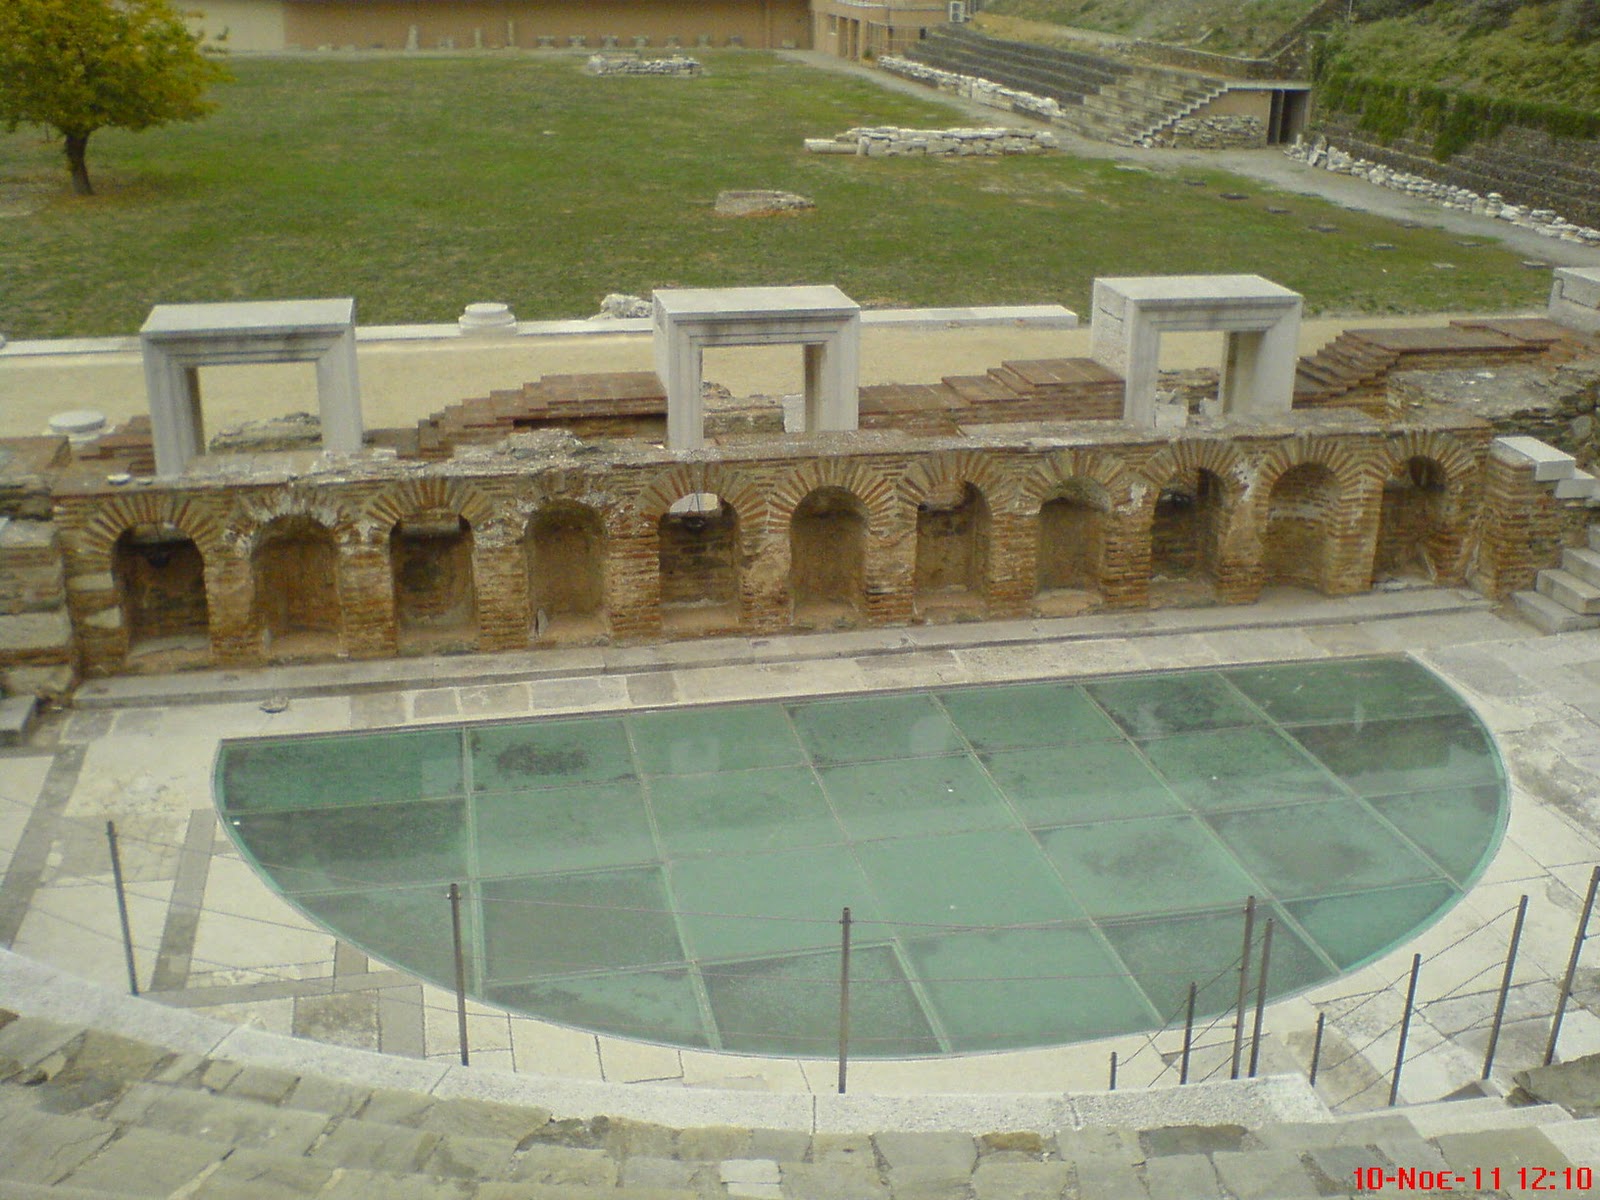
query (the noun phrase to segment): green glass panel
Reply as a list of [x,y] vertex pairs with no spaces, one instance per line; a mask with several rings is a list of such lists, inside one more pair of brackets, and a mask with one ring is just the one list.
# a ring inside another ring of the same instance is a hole
[[487,990],[487,1000],[513,1010],[543,1019],[625,1037],[700,1047],[710,1046],[692,977],[687,968],[639,971],[613,971],[600,974],[494,985]]
[[[837,952],[708,964],[702,972],[722,1044],[727,1050],[829,1058],[838,1052],[839,958]],[[850,1057],[869,1058],[937,1054],[940,1046],[893,952],[885,946],[863,945],[852,950]]]
[[736,771],[697,776],[658,776],[650,778],[650,801],[666,856],[678,858],[704,854],[746,854],[793,847],[839,843],[845,836],[810,768],[799,767]]
[[1373,798],[1368,803],[1436,861],[1459,885],[1466,886],[1484,866],[1499,840],[1503,788],[1497,783],[1478,786]]
[[475,791],[525,790],[623,779],[633,775],[632,757],[622,721],[612,718],[593,718],[478,727],[468,732],[473,786]]
[[981,756],[993,780],[1010,799],[1031,828],[1134,816],[1182,812],[1182,806],[1134,748],[1122,741],[1002,751]]
[[858,764],[826,768],[819,772],[825,790],[850,837],[860,840],[876,838],[1013,827],[1016,822],[1004,799],[980,767],[968,756]]
[[655,860],[658,855],[641,788],[635,780],[525,792],[478,793],[472,798],[479,877],[487,877],[610,866]]
[[1295,727],[1291,734],[1351,787],[1363,795],[1381,795],[1501,781],[1498,759],[1492,742],[1473,716],[1463,713],[1456,716],[1377,721],[1352,724]]
[[906,924],[901,936],[929,936],[938,930],[919,930],[915,926],[976,924],[989,926],[1079,920],[1085,915],[1063,886],[1055,870],[1031,835],[1019,830],[888,840],[861,844],[856,851],[887,919]]
[[[451,911],[447,886],[432,885],[420,887],[376,888],[361,891],[298,895],[295,900],[307,913],[368,954],[444,987],[454,988],[454,962]],[[463,895],[462,914],[464,944],[471,948],[475,939],[475,907],[469,894]]]
[[488,881],[481,884],[486,957],[484,976],[491,981],[520,980],[587,970],[680,963],[685,960],[659,868],[633,869]]
[[678,710],[637,714],[627,718],[640,771],[655,775],[683,775],[805,763],[805,757],[782,705],[769,704],[704,709]]
[[1150,1028],[1158,1023],[1153,1009],[1116,960],[1088,929],[1060,927],[1049,929],[957,934],[908,942],[908,956],[955,1051],[979,1052],[1069,1042]]
[[788,708],[804,746],[816,764],[848,763],[947,754],[963,748],[957,731],[933,698],[923,695],[897,695],[893,696],[790,704]]
[[939,698],[963,734],[976,750],[991,750],[1057,745],[1117,738],[1120,732],[1078,687],[1063,683],[1051,683],[981,688],[966,688],[939,693]]
[[856,921],[870,921],[878,915],[865,879],[847,845],[815,849],[800,849],[760,855],[689,859],[670,863],[669,874],[692,954],[698,959],[772,954],[839,944],[841,909],[849,905]]
[[[1181,1030],[1189,983],[1198,983],[1197,1014],[1207,1019],[1237,1004],[1238,968],[1243,941],[1243,904],[1229,910],[1186,916],[1113,922],[1101,929],[1157,1010],[1162,1022],[1173,1023]],[[1282,913],[1270,904],[1258,904],[1253,941],[1251,987],[1255,982],[1266,919],[1275,920],[1268,981],[1269,995],[1280,996],[1304,989],[1330,976],[1333,972],[1284,920]]]
[[1166,818],[1143,818],[1054,829],[1038,835],[1049,857],[1055,862],[1064,880],[1089,913],[1097,917],[1185,910],[1241,902],[1259,887],[1245,874],[1199,820],[1185,816]]
[[431,729],[331,737],[317,737],[224,744],[220,773],[222,807],[230,812],[267,811],[442,797],[463,793],[460,731]]
[[1130,736],[1138,738],[1157,737],[1174,733],[1225,728],[1260,723],[1263,719],[1228,684],[1221,674],[1209,672],[1190,672],[1107,680],[1085,685],[1085,689]]
[[1141,748],[1171,788],[1189,804],[1203,812],[1343,797],[1347,794],[1318,763],[1270,728],[1251,728],[1179,735],[1141,742]]
[[1249,870],[1279,899],[1314,895],[1437,877],[1437,870],[1372,817],[1355,800],[1335,803],[1230,812],[1209,817],[1220,837]]
[[233,815],[228,818],[247,853],[287,892],[332,890],[367,883],[399,884],[437,880],[447,883],[468,878],[463,800],[452,800]]
[[1289,902],[1284,906],[1341,970],[1348,970],[1379,957],[1392,946],[1432,920],[1459,894],[1447,883],[1439,882]]
[[1324,723],[1451,714],[1462,711],[1463,703],[1449,688],[1419,664],[1404,658],[1372,658],[1326,662],[1289,664],[1226,671],[1226,677],[1273,718],[1284,723]]

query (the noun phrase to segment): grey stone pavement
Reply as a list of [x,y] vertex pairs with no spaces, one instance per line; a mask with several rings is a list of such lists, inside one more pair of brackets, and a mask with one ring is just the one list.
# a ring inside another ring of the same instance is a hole
[[[106,989],[127,989],[104,823],[116,821],[124,862],[140,987],[153,1001],[254,1029],[443,1064],[458,1054],[454,996],[369,957],[308,921],[258,877],[218,826],[210,780],[219,739],[764,698],[1385,653],[1410,653],[1467,697],[1501,744],[1513,787],[1510,827],[1497,857],[1465,899],[1417,939],[1364,969],[1267,1008],[1267,1068],[1303,1072],[1317,1013],[1328,1018],[1319,1096],[1338,1112],[1381,1106],[1411,952],[1427,956],[1401,1098],[1437,1099],[1477,1077],[1512,911],[1522,893],[1533,897],[1496,1071],[1501,1081],[1538,1060],[1590,872],[1600,860],[1600,632],[1542,637],[1470,592],[1424,588],[1332,599],[1283,588],[1248,606],[746,639],[110,679],[86,683],[73,710],[48,717],[28,746],[0,760],[0,946]],[[698,1052],[600,1036],[471,1004],[468,1033],[473,1065],[591,1084],[642,1083],[818,1096],[835,1088],[835,1063]],[[1177,1031],[1031,1052],[851,1064],[852,1095],[1050,1093],[1103,1088],[1114,1049],[1123,1089],[1171,1084]],[[1600,964],[1585,956],[1561,1037],[1563,1058],[1600,1051]],[[1230,1050],[1225,1037],[1199,1047],[1196,1074],[1214,1071]]]

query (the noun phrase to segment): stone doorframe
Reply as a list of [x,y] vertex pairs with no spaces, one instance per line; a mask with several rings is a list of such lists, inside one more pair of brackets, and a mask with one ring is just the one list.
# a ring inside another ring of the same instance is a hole
[[355,350],[354,299],[341,299],[154,305],[140,333],[158,478],[179,477],[193,458],[204,453],[205,444],[198,375],[201,366],[315,361],[323,449],[340,454],[360,451],[363,435]]
[[1154,428],[1160,335],[1167,331],[1224,331],[1227,336],[1219,393],[1223,415],[1285,414],[1292,408],[1302,296],[1256,275],[1097,277],[1092,292],[1091,357],[1125,378],[1123,421],[1142,427]]
[[859,421],[859,369],[860,307],[835,286],[820,286],[707,289],[663,289],[654,291],[654,351],[656,371],[667,391],[668,449],[694,450],[704,445],[704,416],[701,389],[704,348],[710,346],[799,344],[804,350],[804,431],[857,430]]

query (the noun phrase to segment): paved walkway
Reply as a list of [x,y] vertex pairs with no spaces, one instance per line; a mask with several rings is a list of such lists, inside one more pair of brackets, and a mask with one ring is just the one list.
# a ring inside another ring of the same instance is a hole
[[[1504,749],[1513,785],[1511,829],[1497,858],[1467,898],[1421,938],[1363,970],[1268,1009],[1275,1068],[1303,1069],[1316,1012],[1328,1013],[1330,1042],[1347,1061],[1318,1084],[1336,1108],[1378,1104],[1402,977],[1413,949],[1430,955],[1414,1045],[1428,1053],[1407,1069],[1405,1097],[1438,1097],[1476,1076],[1508,914],[1522,892],[1534,895],[1510,1023],[1500,1045],[1504,1071],[1530,1066],[1542,1043],[1591,865],[1600,861],[1600,633],[1541,638],[1468,592],[1419,589],[1334,599],[1276,590],[1258,605],[817,635],[117,679],[86,684],[76,711],[51,717],[26,751],[8,757],[0,782],[0,944],[113,989],[127,986],[105,839],[105,821],[116,820],[127,872],[140,984],[161,1002],[275,1032],[442,1062],[458,1053],[453,997],[380,963],[311,924],[256,875],[218,826],[210,779],[219,739],[510,716],[601,711],[980,681],[1088,676],[1137,670],[1411,652],[1471,700]],[[580,1081],[822,1094],[835,1087],[833,1063],[703,1053],[600,1037],[473,1004],[468,1031],[474,1063]],[[851,1089],[867,1093],[1005,1092],[1103,1087],[1109,1051],[1119,1051],[1124,1087],[1140,1087],[1168,1074],[1171,1036],[1154,1049],[1141,1037],[1036,1052],[852,1066]],[[1596,997],[1581,989],[1563,1032],[1564,1055],[1600,1051]]]

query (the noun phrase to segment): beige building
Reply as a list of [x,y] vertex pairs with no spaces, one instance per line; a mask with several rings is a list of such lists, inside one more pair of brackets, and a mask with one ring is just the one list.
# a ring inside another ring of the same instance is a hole
[[207,38],[239,51],[333,48],[344,49],[437,49],[641,46],[662,47],[742,46],[767,49],[811,47],[813,18],[805,0],[702,0],[692,5],[653,0],[385,0],[199,0],[197,24]]

